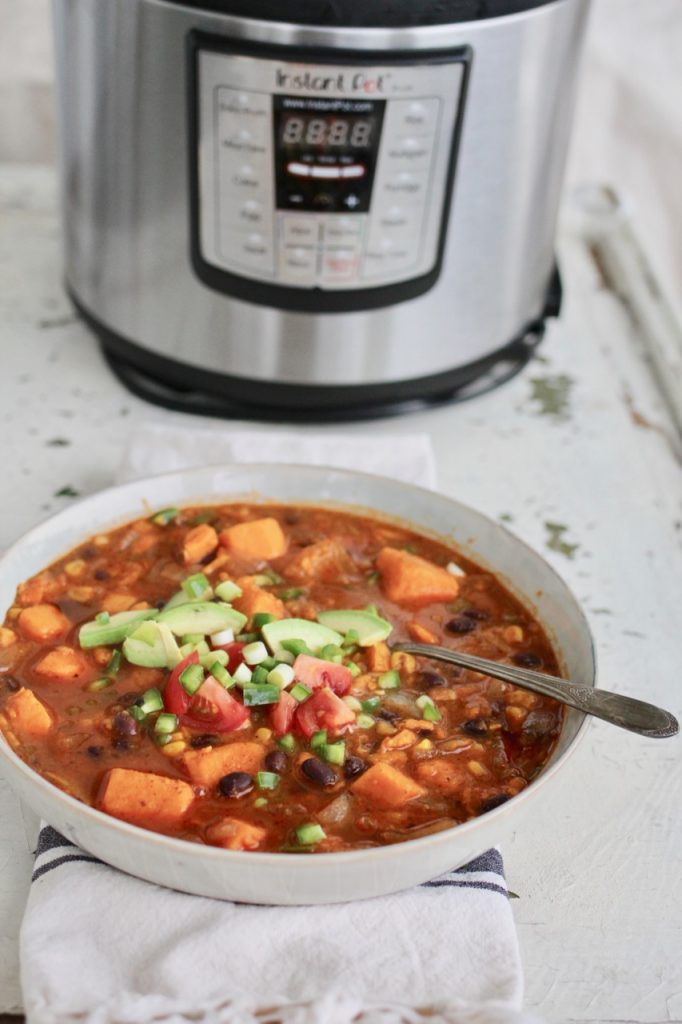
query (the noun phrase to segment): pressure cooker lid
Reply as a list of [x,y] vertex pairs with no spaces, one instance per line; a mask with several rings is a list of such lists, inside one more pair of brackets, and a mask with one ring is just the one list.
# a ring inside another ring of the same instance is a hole
[[311,25],[354,27],[406,27],[476,21],[515,14],[557,2],[557,0],[289,0],[285,6],[281,0],[178,0],[182,5],[252,19]]

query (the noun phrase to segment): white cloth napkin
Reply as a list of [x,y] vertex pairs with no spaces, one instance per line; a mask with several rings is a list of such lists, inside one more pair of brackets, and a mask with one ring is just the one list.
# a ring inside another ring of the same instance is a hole
[[[40,835],[30,896],[21,932],[21,978],[28,1024],[188,1024],[418,1024],[533,1024],[521,1011],[522,979],[518,944],[499,853],[490,851],[469,865],[409,891],[353,904],[292,908],[250,906],[189,896],[137,880],[103,864],[45,825]],[[355,437],[277,432],[237,432],[166,428],[152,425],[139,432],[127,452],[120,476],[124,479],[208,462],[286,460],[373,470],[433,487],[433,454],[426,436]]]

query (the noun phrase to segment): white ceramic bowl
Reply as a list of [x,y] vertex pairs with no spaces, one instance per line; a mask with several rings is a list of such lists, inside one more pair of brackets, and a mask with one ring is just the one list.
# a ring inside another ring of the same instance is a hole
[[[380,477],[326,468],[260,464],[207,467],[159,476],[109,489],[77,503],[28,532],[0,559],[0,610],[11,606],[17,585],[96,533],[166,506],[216,503],[239,499],[350,506],[410,525],[451,542],[466,556],[495,572],[525,605],[539,616],[555,645],[566,673],[586,685],[595,686],[595,659],[590,631],[581,609],[568,588],[545,561],[505,529],[471,509],[439,494]],[[27,766],[0,735],[0,770],[23,801],[60,832],[88,852],[122,870],[155,883],[204,896],[267,904],[313,904],[373,897],[415,885],[457,867],[531,823],[538,798],[559,783],[563,765],[585,727],[585,716],[571,709],[566,716],[559,742],[545,769],[527,789],[493,811],[454,828],[411,841],[373,849],[316,855],[227,851],[171,838],[121,822],[68,796]]]

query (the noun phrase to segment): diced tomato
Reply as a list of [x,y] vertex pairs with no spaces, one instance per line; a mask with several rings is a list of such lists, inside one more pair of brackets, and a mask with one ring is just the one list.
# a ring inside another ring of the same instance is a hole
[[226,667],[228,672],[233,673],[243,661],[242,652],[246,644],[242,642],[234,641],[233,642],[215,647],[212,649],[225,651],[228,655],[229,660]]
[[218,732],[232,731],[244,723],[250,717],[250,711],[212,677],[208,676],[195,694],[190,696],[180,684],[180,676],[188,665],[199,663],[198,655],[194,651],[176,667],[169,678],[164,694],[164,704],[165,710],[178,716],[181,723],[191,728],[200,728]]
[[341,697],[350,691],[353,677],[349,669],[345,666],[304,654],[299,654],[294,661],[293,668],[296,680],[300,682],[311,690],[328,688]]
[[308,700],[299,705],[295,713],[296,724],[302,733],[308,738],[318,731],[324,729],[330,734],[337,734],[355,721],[355,714],[347,704],[330,689],[325,688],[317,690]]
[[292,726],[295,711],[298,705],[294,697],[288,692],[283,690],[277,703],[272,706],[271,717],[272,726],[275,732],[279,736],[284,735],[290,731]]

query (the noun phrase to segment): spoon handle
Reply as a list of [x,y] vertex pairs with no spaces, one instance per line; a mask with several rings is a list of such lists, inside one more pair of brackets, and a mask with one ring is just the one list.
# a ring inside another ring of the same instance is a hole
[[435,645],[409,642],[401,642],[392,645],[393,650],[437,659],[485,674],[555,699],[580,711],[621,727],[648,737],[663,738],[675,735],[680,731],[678,721],[671,713],[652,704],[604,690],[580,686],[572,682],[532,670],[515,667]]

